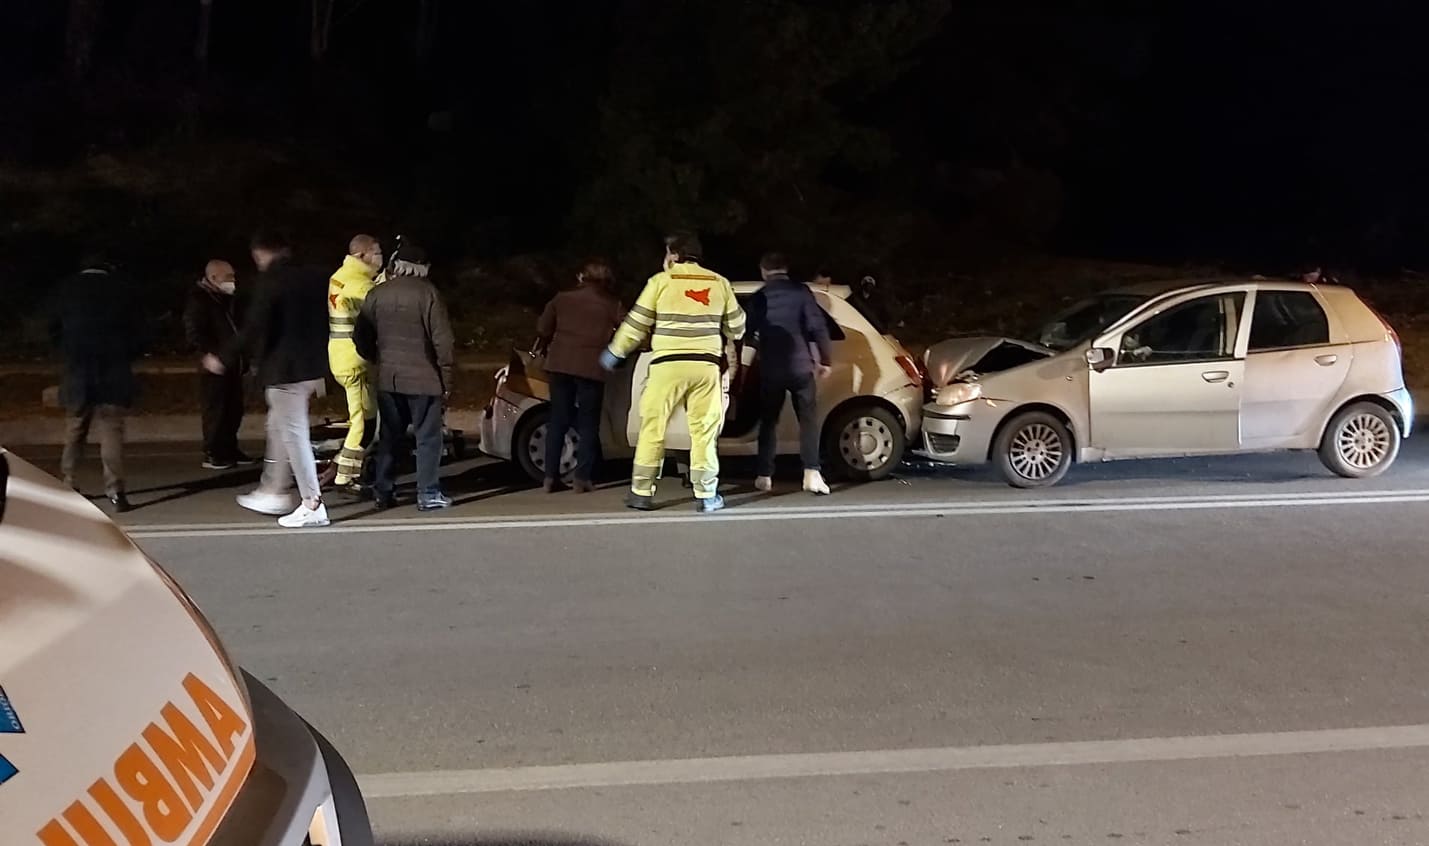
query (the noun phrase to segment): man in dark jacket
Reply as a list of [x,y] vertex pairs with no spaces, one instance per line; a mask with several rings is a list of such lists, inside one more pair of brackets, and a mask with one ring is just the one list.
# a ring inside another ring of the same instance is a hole
[[416,441],[418,510],[428,511],[450,507],[453,503],[441,490],[439,472],[443,443],[443,406],[453,387],[454,339],[445,305],[435,287],[428,281],[429,265],[421,248],[409,242],[403,244],[387,272],[387,279],[368,294],[356,322],[354,338],[359,356],[375,364],[380,418],[374,494],[378,509],[393,508],[397,456],[409,426],[413,427]]
[[69,487],[76,487],[75,472],[83,455],[91,426],[97,423],[103,465],[105,492],[117,513],[130,510],[124,484],[123,449],[125,415],[136,398],[136,385],[131,363],[140,356],[144,341],[141,318],[129,280],[101,260],[87,261],[82,271],[61,282],[50,323],[51,337],[63,355],[64,367],[60,396],[68,415],[66,441],[62,459],[62,474]]
[[756,489],[771,491],[777,444],[777,425],[787,394],[792,400],[800,431],[800,452],[804,470],[803,490],[822,496],[830,492],[821,474],[815,381],[826,377],[831,370],[832,345],[826,316],[809,287],[790,278],[787,259],[777,253],[769,253],[761,261],[761,274],[766,284],[752,299],[749,314],[749,333],[757,338],[760,370],[761,408]]
[[183,316],[185,335],[190,348],[202,358],[209,355],[220,358],[224,367],[223,374],[214,374],[201,367],[199,375],[205,470],[227,470],[239,464],[250,464],[254,461],[240,450],[237,438],[243,415],[243,388],[244,364],[241,358],[224,360],[238,332],[235,311],[236,274],[230,262],[216,259],[208,262],[203,275],[188,293]]
[[[310,432],[309,407],[311,398],[322,393],[328,366],[327,276],[292,263],[290,243],[279,235],[264,233],[252,239],[252,256],[260,274],[244,320],[224,356],[206,355],[203,366],[215,375],[228,372],[223,359],[234,361],[247,353],[255,365],[267,399],[267,442],[263,477],[257,490],[237,498],[241,507],[270,516],[282,515],[278,522],[285,528],[321,527],[330,524],[326,509],[322,502]],[[295,478],[302,499],[296,506],[288,489]]]

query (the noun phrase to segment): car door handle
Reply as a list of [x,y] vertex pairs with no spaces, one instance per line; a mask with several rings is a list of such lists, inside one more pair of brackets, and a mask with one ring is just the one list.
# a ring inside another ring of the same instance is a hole
[[1335,365],[1338,360],[1338,356],[1334,354],[1326,354],[1315,357],[1315,360],[1317,364],[1323,367],[1329,367]]
[[1207,371],[1202,374],[1203,380],[1209,383],[1217,383],[1224,382],[1229,378],[1230,374],[1228,371]]

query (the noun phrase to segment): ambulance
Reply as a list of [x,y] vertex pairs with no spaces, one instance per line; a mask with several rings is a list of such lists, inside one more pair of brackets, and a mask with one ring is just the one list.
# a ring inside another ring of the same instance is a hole
[[354,775],[330,743],[261,683],[233,663],[211,627],[182,589],[93,505],[36,468],[0,448],[0,845],[22,846],[371,846],[374,837]]

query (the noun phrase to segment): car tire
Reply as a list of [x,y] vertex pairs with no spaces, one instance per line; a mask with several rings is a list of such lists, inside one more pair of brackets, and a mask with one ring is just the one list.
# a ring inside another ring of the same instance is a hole
[[1326,429],[1319,450],[1320,459],[1328,469],[1343,478],[1368,478],[1380,475],[1394,463],[1401,446],[1401,433],[1397,423],[1388,411],[1374,403],[1360,402],[1347,406],[1335,415]]
[[[541,407],[524,415],[517,427],[512,445],[512,454],[524,473],[534,481],[541,482],[545,480],[544,455],[546,430],[550,416],[550,407]],[[577,435],[573,429],[567,432],[567,453],[569,460],[565,461],[561,478],[568,483],[571,479],[574,469],[574,458]]]
[[825,427],[824,438],[825,459],[831,474],[836,478],[859,482],[878,481],[888,477],[902,462],[906,448],[906,435],[903,426],[892,412],[880,406],[868,404],[850,407],[835,414]]
[[994,441],[993,450],[993,461],[999,473],[1008,484],[1016,488],[1026,489],[1048,487],[1056,484],[1064,478],[1073,463],[1074,443],[1070,430],[1062,420],[1047,412],[1029,412],[1017,416],[1002,427]]

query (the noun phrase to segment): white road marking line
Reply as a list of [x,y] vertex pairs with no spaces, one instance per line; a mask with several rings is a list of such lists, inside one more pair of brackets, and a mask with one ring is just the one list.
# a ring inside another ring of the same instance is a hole
[[698,515],[683,506],[679,513],[658,512],[645,515],[627,512],[508,517],[375,519],[341,523],[325,529],[287,530],[268,523],[134,525],[126,530],[133,539],[185,539],[282,535],[300,537],[308,535],[394,533],[421,531],[470,531],[515,529],[620,526],[652,527],[694,523],[745,522],[879,518],[1010,516],[1035,514],[1173,511],[1236,509],[1300,508],[1429,502],[1429,490],[1408,490],[1341,493],[1172,497],[963,501],[923,503],[778,507],[746,506],[712,515]]
[[1429,725],[1398,726],[1253,734],[1194,736],[1057,743],[658,760],[488,769],[383,773],[358,777],[364,798],[374,799],[635,786],[650,786],[775,779],[948,772],[966,770],[1139,763],[1385,750],[1429,747]]

